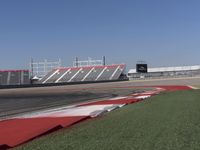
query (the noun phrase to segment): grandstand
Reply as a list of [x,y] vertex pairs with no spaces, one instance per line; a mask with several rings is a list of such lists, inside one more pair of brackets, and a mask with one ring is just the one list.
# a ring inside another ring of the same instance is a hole
[[33,62],[32,58],[30,64],[30,69],[24,70],[0,70],[0,88],[5,88],[10,87],[8,88],[17,87],[28,87],[41,86],[66,83],[70,83],[91,82],[112,81],[123,80],[127,79],[125,72],[126,65],[124,64],[118,64],[106,65],[105,62],[105,55],[102,60],[93,60],[89,58],[85,61],[78,61],[78,57],[73,63],[73,67],[61,67],[61,60],[51,62],[46,60],[38,62]]
[[200,76],[200,65],[196,65],[194,66],[187,66],[171,67],[166,67],[152,68],[148,68],[148,69],[147,73],[140,73],[135,69],[131,69],[128,71],[128,75],[129,79],[133,79],[150,78],[161,78],[178,77],[191,77]]
[[124,75],[125,65],[126,64],[117,64],[113,65],[105,65],[95,66],[97,65],[90,66],[72,67],[66,67],[68,68],[62,67],[54,69],[51,71],[38,82],[42,84],[53,83],[64,83],[77,82],[100,81],[108,81],[117,80],[122,76]]
[[29,74],[29,70],[0,70],[0,85],[21,85],[30,84]]

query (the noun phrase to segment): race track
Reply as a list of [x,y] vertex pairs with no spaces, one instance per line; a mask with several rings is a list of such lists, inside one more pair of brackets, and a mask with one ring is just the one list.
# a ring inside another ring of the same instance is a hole
[[75,104],[85,101],[91,101],[126,95],[134,93],[137,88],[130,88],[136,86],[140,86],[163,85],[200,85],[200,78],[178,78],[176,79],[168,79],[160,80],[162,79],[152,80],[145,80],[130,81],[120,82],[100,83],[88,84],[70,85],[60,86],[46,87],[30,88],[8,89],[0,89],[0,119],[8,117],[13,115],[45,109]]

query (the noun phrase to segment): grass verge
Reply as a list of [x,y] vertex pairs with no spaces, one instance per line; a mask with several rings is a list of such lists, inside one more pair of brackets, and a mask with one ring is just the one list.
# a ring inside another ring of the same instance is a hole
[[69,150],[137,150],[153,150],[157,149],[178,150],[192,150],[199,149],[200,145],[200,90],[192,90],[190,91],[180,91],[162,94],[151,98],[145,101],[131,105],[122,108],[107,114],[99,118],[86,121],[67,129],[63,129],[59,131],[40,138],[16,148],[17,150],[28,149],[38,149],[45,150],[43,149],[53,150],[57,149],[62,150],[62,149]]

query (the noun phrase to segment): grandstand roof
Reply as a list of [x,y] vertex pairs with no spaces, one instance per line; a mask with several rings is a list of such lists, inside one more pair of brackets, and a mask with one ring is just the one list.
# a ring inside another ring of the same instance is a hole
[[0,72],[29,72],[29,70],[0,70]]
[[81,68],[85,69],[100,68],[104,68],[105,67],[110,68],[118,66],[123,67],[127,66],[124,64],[112,64],[110,65],[104,65],[106,66],[102,65],[94,66],[89,66],[75,67],[60,67],[53,69],[55,70],[59,69],[60,70],[69,70],[67,69],[75,70],[79,70]]

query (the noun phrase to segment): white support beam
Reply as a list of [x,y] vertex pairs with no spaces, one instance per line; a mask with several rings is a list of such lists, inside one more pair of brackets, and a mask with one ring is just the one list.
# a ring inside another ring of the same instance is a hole
[[97,77],[95,80],[96,82],[98,80],[107,68],[106,66]]
[[69,70],[65,70],[67,71],[60,77],[54,82],[57,83],[67,74],[67,73],[71,71],[71,69],[67,69]]
[[59,69],[56,70],[56,71],[49,76],[46,80],[42,82],[44,84],[45,83],[57,73],[59,72]]
[[80,68],[71,78],[71,79],[66,82],[70,82],[80,73],[78,72],[82,71],[82,68]]
[[11,72],[9,70],[7,78],[7,83],[5,84],[9,85],[10,83],[11,76]]
[[112,80],[112,79],[120,67],[121,66],[118,66],[113,73],[109,79]]
[[95,68],[94,66],[85,76],[81,81],[84,81],[90,74]]

